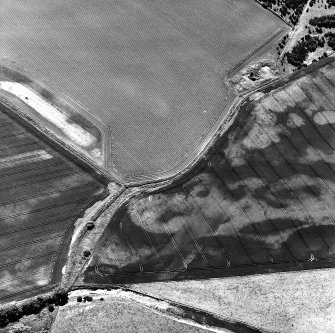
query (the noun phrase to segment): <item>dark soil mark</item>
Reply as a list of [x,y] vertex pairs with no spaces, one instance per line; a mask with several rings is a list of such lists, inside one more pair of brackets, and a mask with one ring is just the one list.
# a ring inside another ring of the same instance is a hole
[[[315,122],[315,115],[322,116],[322,107],[312,112],[308,111],[308,105],[324,100],[322,91],[314,89],[314,83],[305,84],[300,96],[295,96],[300,102],[293,105],[289,85],[266,96],[256,104],[246,100],[240,110],[240,115],[227,134],[217,141],[198,169],[188,179],[150,197],[136,198],[122,208],[123,214],[113,217],[104,235],[100,240],[95,255],[85,274],[85,281],[89,283],[127,283],[171,279],[195,278],[315,268],[333,266],[335,258],[335,159],[334,155],[335,137],[335,125],[326,120],[321,124]],[[291,77],[297,79],[322,65],[327,65],[330,61],[326,61]],[[106,255],[112,243],[113,260]],[[96,270],[102,274],[98,277]],[[126,256],[130,260],[123,261]]]

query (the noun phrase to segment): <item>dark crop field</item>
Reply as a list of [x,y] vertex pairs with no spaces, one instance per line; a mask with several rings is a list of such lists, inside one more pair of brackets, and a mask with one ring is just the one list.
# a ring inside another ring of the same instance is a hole
[[21,1],[3,0],[0,9],[1,19],[0,56],[16,63],[28,73],[34,73],[54,95],[67,95],[109,127],[112,138],[106,149],[112,150],[112,158],[116,168],[127,180],[152,179],[169,174],[190,156],[196,155],[199,145],[218,119],[225,115],[235,96],[225,85],[223,77],[238,64],[273,37],[286,32],[288,26],[253,0],[193,0],[192,4],[187,0],[134,0],[108,1],[69,0],[65,1],[46,0],[38,2],[31,0]]
[[74,224],[77,218],[81,216],[84,209],[104,195],[104,185],[63,156],[9,116],[11,111],[4,105],[0,103],[0,303],[19,299],[35,295],[43,291],[48,291],[59,283],[62,268],[65,262]]
[[143,197],[137,197],[121,208],[111,221],[97,248],[89,267],[85,273],[85,282],[123,283],[164,279],[209,276],[220,276],[333,266],[335,257],[335,69],[333,61],[328,61],[298,73],[281,83],[267,89],[272,93],[266,93],[257,101],[245,100],[235,123],[227,135],[220,140],[211,154],[192,178],[179,185],[162,192]]

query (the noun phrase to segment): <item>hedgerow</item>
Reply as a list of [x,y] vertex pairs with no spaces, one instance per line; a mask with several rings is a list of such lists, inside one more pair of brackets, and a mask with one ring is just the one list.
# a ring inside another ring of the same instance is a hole
[[30,300],[26,302],[21,306],[19,307],[15,305],[4,309],[0,309],[0,327],[4,327],[9,324],[17,321],[23,317],[28,315],[37,314],[47,306],[52,313],[54,308],[53,305],[61,306],[65,305],[68,301],[68,291],[60,289],[51,296],[43,297],[40,296],[36,298]]
[[259,0],[259,1],[265,8],[270,9],[274,11],[283,18],[283,19],[287,17],[287,18],[291,23],[295,25],[297,23],[305,5],[307,4],[308,0]]
[[316,17],[310,19],[309,24],[313,26],[316,26],[320,28],[334,28],[335,26],[335,15],[324,15],[326,16]]

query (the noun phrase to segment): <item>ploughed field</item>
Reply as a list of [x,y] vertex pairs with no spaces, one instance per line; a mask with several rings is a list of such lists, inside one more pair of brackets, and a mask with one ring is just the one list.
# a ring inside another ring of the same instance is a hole
[[46,0],[41,2],[4,0],[1,4],[1,15],[0,56],[14,61],[28,73],[32,73],[56,95],[66,94],[95,116],[101,122],[108,125],[112,143],[105,142],[105,150],[112,150],[112,160],[117,170],[128,180],[156,179],[169,174],[191,156],[195,155],[206,135],[214,125],[227,111],[235,96],[224,83],[223,77],[244,59],[281,31],[285,32],[288,28],[281,20],[252,0],[195,0],[191,3],[186,0],[142,0],[100,1],[74,0],[62,1]]
[[74,223],[86,208],[104,194],[104,185],[63,156],[9,116],[11,111],[4,105],[0,103],[0,303],[19,299],[35,295],[43,291],[48,291],[59,283],[61,275],[61,270],[66,259],[69,242],[71,239]]
[[160,192],[134,198],[121,208],[113,218],[99,242],[89,266],[84,275],[84,281],[88,283],[121,283],[176,278],[246,274],[291,269],[306,269],[333,265],[335,257],[335,85],[335,66],[333,60],[327,60],[297,73],[262,92],[256,93],[244,102],[232,128],[216,145],[212,152],[190,179],[179,185]]

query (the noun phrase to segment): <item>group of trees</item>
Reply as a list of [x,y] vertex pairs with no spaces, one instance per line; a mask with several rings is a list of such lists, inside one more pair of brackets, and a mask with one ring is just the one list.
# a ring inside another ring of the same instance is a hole
[[84,302],[84,304],[87,300],[87,302],[91,302],[93,301],[93,297],[91,296],[87,296],[81,297],[83,296],[78,296],[77,298],[77,302],[81,302],[79,303]]
[[65,290],[59,290],[50,296],[44,297],[40,296],[31,300],[30,300],[19,307],[19,306],[14,305],[4,309],[0,309],[0,327],[5,327],[10,323],[18,321],[22,317],[27,315],[38,314],[43,308],[48,307],[50,312],[54,310],[54,305],[61,306],[65,305],[68,301],[68,292]]
[[310,19],[309,24],[313,26],[317,26],[319,28],[335,28],[335,15],[324,15],[326,16],[316,17]]
[[312,7],[317,3],[322,6],[324,6],[325,9],[329,8],[333,5],[335,5],[335,0],[325,0],[327,1],[325,5],[323,1],[324,0],[311,0],[309,4],[310,7]]
[[274,10],[283,18],[287,18],[291,23],[295,25],[298,21],[300,16],[302,13],[304,7],[308,0],[259,0],[263,7]]
[[325,44],[325,38],[321,37],[307,35],[301,39],[293,48],[291,52],[287,52],[286,54],[287,62],[299,68],[303,66],[303,62],[307,59],[307,57],[310,52],[314,52],[319,47],[323,47]]
[[327,0],[328,8],[333,7],[331,6],[335,6],[335,0]]
[[327,32],[325,35],[325,36],[327,39],[327,43],[332,49],[333,50],[335,51],[335,33],[331,32]]
[[[311,36],[312,32],[321,35],[323,32],[323,28],[335,28],[335,15],[327,15],[325,16],[317,17],[310,19],[309,24],[316,28],[305,26],[309,34],[304,37],[293,47],[292,51],[285,54],[287,61],[292,65],[299,68],[305,66],[304,62],[307,58],[309,53],[316,51],[317,48],[324,47],[326,40],[328,45],[335,51],[335,34],[330,32],[326,33],[324,36]],[[274,10],[284,18],[290,20],[295,25],[298,21],[303,10],[308,1],[306,0],[259,0],[265,8],[268,8]],[[277,46],[277,52],[279,55],[287,41],[285,37]],[[327,0],[326,6],[330,7],[335,5],[335,0]],[[308,5],[312,7],[320,1],[318,0],[311,0]],[[328,56],[325,52],[322,58]]]
[[287,33],[281,40],[278,44],[278,46],[276,48],[278,55],[280,54],[282,49],[284,48],[289,36],[288,35]]

